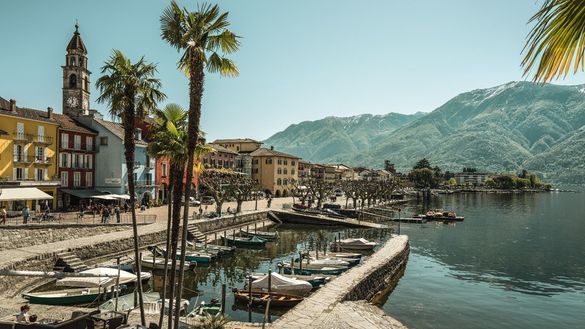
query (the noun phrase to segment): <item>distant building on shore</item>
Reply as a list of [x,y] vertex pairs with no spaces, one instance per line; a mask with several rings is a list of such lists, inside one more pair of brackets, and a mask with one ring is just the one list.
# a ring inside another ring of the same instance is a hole
[[489,178],[489,174],[485,173],[473,172],[463,172],[459,173],[456,173],[454,177],[457,183],[457,185],[462,186],[466,185],[479,186],[484,185],[485,181]]

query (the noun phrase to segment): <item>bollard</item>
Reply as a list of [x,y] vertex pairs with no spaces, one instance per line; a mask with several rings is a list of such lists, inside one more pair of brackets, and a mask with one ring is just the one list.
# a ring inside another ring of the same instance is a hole
[[268,293],[270,297],[271,295],[271,275],[272,271],[270,268],[268,271]]
[[205,233],[204,238],[204,247],[206,250],[207,246],[207,236]]
[[216,244],[217,245],[218,245],[217,234],[217,232],[215,232],[214,235],[214,240]]
[[224,230],[224,242],[225,246],[228,246],[227,239],[227,232],[228,231]]
[[295,274],[294,271],[295,273],[294,268],[294,255],[291,259],[291,265],[290,263],[291,269],[291,275],[294,275]]
[[255,222],[254,225],[254,231],[256,234],[257,230],[257,222]]

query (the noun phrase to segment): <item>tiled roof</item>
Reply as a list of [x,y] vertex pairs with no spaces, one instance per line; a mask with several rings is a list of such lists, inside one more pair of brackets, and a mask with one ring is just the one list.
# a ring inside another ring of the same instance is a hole
[[244,139],[239,138],[237,139],[215,139],[217,140],[213,141],[213,144],[226,143],[235,143],[250,142],[263,144],[263,142],[261,142],[248,138],[242,138]]
[[249,154],[252,156],[275,156],[299,159],[299,157],[281,152],[265,148],[259,148],[251,153]]
[[[118,137],[123,141],[124,139],[124,130],[123,126],[119,123],[108,121],[98,118],[93,118],[96,122],[112,133]],[[142,145],[144,146],[148,144],[145,141],[141,140],[135,140],[137,146],[138,145]]]
[[215,149],[218,152],[225,153],[236,154],[237,156],[238,152],[233,151],[226,148],[218,144],[210,143],[208,145]]
[[24,118],[34,120],[42,121],[54,124],[58,124],[56,120],[49,118],[47,111],[36,110],[28,108],[16,107],[16,112],[10,111],[10,102],[0,96],[0,114],[5,115],[16,117]]
[[61,129],[75,131],[90,134],[96,134],[98,133],[84,126],[70,117],[65,115],[59,114],[53,114],[53,118],[60,124]]

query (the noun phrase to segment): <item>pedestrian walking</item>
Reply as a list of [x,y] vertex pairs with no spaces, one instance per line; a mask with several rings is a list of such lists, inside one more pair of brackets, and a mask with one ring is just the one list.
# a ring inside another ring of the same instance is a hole
[[6,224],[7,217],[7,213],[6,208],[7,207],[3,206],[0,215],[0,224]]
[[27,205],[26,204],[22,210],[23,222],[23,224],[27,224],[30,215],[30,211]]
[[115,208],[116,221],[117,223],[121,223],[120,211],[120,207],[117,205]]

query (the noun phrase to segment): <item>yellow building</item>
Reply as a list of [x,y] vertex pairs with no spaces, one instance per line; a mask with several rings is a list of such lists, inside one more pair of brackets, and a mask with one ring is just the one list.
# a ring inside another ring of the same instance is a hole
[[276,197],[285,196],[289,196],[293,187],[291,183],[298,180],[298,164],[299,158],[295,156],[273,150],[273,148],[269,149],[265,148],[259,148],[249,154],[252,158],[252,179],[257,182],[265,193],[269,193]]
[[[56,207],[57,188],[60,184],[57,173],[56,149],[57,145],[58,123],[53,119],[52,109],[48,108],[46,112],[17,106],[14,100],[8,101],[0,97],[0,197],[3,189],[25,187],[37,188],[53,197],[53,200],[46,201],[49,206]],[[8,210],[21,210],[25,203],[34,211],[41,201],[31,200],[23,200],[21,201],[2,201],[2,205],[6,206]],[[9,198],[5,194],[3,199]]]
[[219,139],[214,141],[213,144],[216,144],[235,152],[240,153],[250,153],[260,148],[263,143],[249,138],[244,138],[242,139]]

